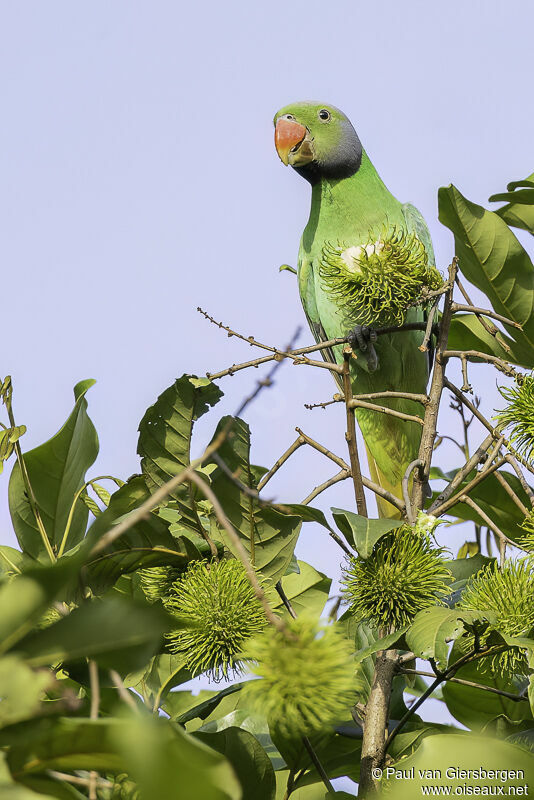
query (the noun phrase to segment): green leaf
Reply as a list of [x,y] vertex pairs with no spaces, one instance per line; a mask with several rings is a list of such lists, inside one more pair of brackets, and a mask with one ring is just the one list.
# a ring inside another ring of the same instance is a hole
[[410,626],[406,625],[398,630],[384,637],[379,638],[360,650],[357,651],[355,658],[356,664],[360,663],[365,659],[381,650],[386,650],[391,648],[398,643]]
[[[0,753],[0,796],[6,800],[35,800],[36,794],[25,787],[15,783],[5,762],[6,758],[6,753]],[[45,800],[52,800],[56,795],[41,793],[38,795]]]
[[81,718],[47,717],[36,720],[19,723],[0,730],[0,746],[9,746],[8,762],[14,777],[19,780],[28,774],[42,772],[48,769],[63,771],[80,770],[91,770],[116,773],[126,772],[125,763],[115,745],[115,733],[125,727],[126,723],[121,720],[111,718],[92,720]]
[[[76,401],[72,413],[58,433],[45,443],[24,454],[24,460],[43,523],[52,548],[57,553],[60,549],[75,496],[85,481],[85,473],[95,460],[98,453],[98,438],[94,427],[87,414],[87,404],[85,394],[95,381],[89,380],[77,384],[74,389]],[[20,468],[17,462],[13,468],[9,484],[9,507],[14,528],[21,548],[35,558],[48,558],[34,515],[28,500]],[[68,534],[68,545],[70,549],[84,537],[89,511],[81,500],[77,499]]]
[[183,654],[176,655],[164,653],[155,656],[150,662],[148,668],[141,674],[131,675],[125,681],[125,685],[134,688],[145,696],[154,708],[159,707],[166,696],[174,687],[191,679],[191,674],[185,666],[185,658]]
[[184,800],[188,798],[201,798],[205,800],[239,800],[242,796],[240,785],[229,763],[223,756],[185,732],[180,727],[162,718],[149,719],[138,716],[129,720],[128,725],[116,730],[115,739],[127,765],[127,773],[137,782],[142,797],[147,799]]
[[361,557],[365,559],[371,555],[374,545],[385,535],[390,531],[403,525],[403,521],[390,519],[369,519],[354,513],[337,508],[331,508],[332,513],[337,526],[351,547],[356,550]]
[[522,331],[509,326],[504,326],[513,339],[534,354],[534,268],[528,255],[504,221],[497,215],[467,200],[453,185],[439,190],[439,220],[453,232],[460,269],[467,279],[488,297],[495,311],[522,325]]
[[250,733],[237,727],[230,727],[216,733],[196,732],[194,737],[226,757],[232,766],[242,788],[244,798],[252,798],[259,800],[274,800],[276,785],[274,771],[269,758],[267,754],[256,738]]
[[177,624],[169,615],[158,607],[123,597],[114,596],[85,603],[57,622],[42,630],[28,636],[16,647],[30,666],[39,666],[65,661],[77,661],[83,659],[95,659],[103,667],[114,669],[122,673],[138,668],[147,662],[161,643],[163,634]]
[[[532,205],[532,200],[534,184],[534,173],[524,180],[516,181],[508,183],[508,194],[494,195],[489,198],[490,202],[494,202],[498,200],[503,200],[508,201],[506,205],[495,211],[507,224],[527,231],[534,235],[534,209]],[[519,188],[526,189],[527,193],[513,191]]]
[[513,191],[494,194],[489,198],[489,202],[513,202],[526,205],[534,205],[534,188],[524,188],[517,191]]
[[0,659],[0,727],[32,717],[40,711],[46,689],[51,687],[54,681],[53,673],[46,671],[35,672],[16,655],[8,655]]
[[[189,466],[191,442],[194,423],[213,406],[219,401],[223,393],[217,386],[207,379],[199,379],[192,376],[184,375],[161,394],[153,405],[148,408],[139,425],[138,453],[141,457],[141,467],[149,489],[152,492]],[[195,490],[189,482],[178,486],[171,496],[175,499],[185,524],[200,532],[200,526],[195,504]]]
[[[307,613],[317,617],[321,615],[328,597],[332,580],[305,562],[298,560],[299,573],[294,572],[282,577],[281,581],[283,590],[296,614]],[[282,600],[276,595],[272,603],[273,608],[279,608],[282,604]]]
[[[472,794],[472,790],[467,792],[465,787],[478,787],[480,794],[495,793],[495,786],[505,786],[506,794],[512,794],[510,788],[531,784],[534,777],[534,765],[531,754],[518,747],[499,740],[467,734],[439,734],[425,737],[415,754],[384,771],[384,778],[390,778],[387,784],[388,796],[393,800],[411,800],[422,795],[422,786],[436,787],[436,795],[441,787],[452,796]],[[495,775],[495,770],[508,770],[509,774],[505,781]],[[486,771],[486,776],[468,774],[465,770],[482,770]],[[516,774],[511,777],[512,769]],[[491,769],[492,775],[487,774]]]
[[447,566],[453,575],[456,582],[457,581],[466,580],[476,573],[486,565],[495,560],[479,553],[475,555],[468,558],[461,558],[454,560],[447,561]]
[[161,708],[169,715],[171,719],[183,725],[192,720],[197,718],[204,720],[214,712],[223,699],[231,695],[236,695],[233,701],[237,702],[242,685],[241,683],[233,684],[218,692],[214,691],[202,690],[196,695],[184,690],[171,692],[167,694]]
[[481,612],[447,608],[439,606],[435,606],[418,612],[405,635],[408,646],[418,657],[425,659],[435,659],[439,668],[445,668],[447,661],[449,648],[448,643],[464,635],[467,631],[467,627],[474,623],[487,621],[487,617]]
[[[156,566],[166,564],[185,569],[191,560],[206,558],[211,555],[209,544],[199,537],[194,543],[186,536],[179,537],[170,534],[169,523],[155,513],[150,513],[147,517],[139,521],[111,543],[109,547],[95,556],[89,557],[86,563],[87,575],[85,580],[95,593],[101,593],[114,583],[121,574],[127,574],[135,571],[141,567]],[[102,512],[89,529],[86,540],[88,549],[98,542],[101,536],[125,518],[150,496],[142,476],[134,476],[111,496],[109,507]],[[182,532],[187,533],[187,529],[181,528]]]
[[[486,331],[477,317],[471,314],[456,314],[452,320],[449,333],[448,348],[452,350],[474,350],[503,359],[510,361],[514,364],[528,368],[534,367],[534,354],[530,346],[526,346],[523,342],[515,341],[499,331],[499,339],[506,343],[509,348],[508,352],[500,345],[496,338]],[[485,318],[487,322],[492,323],[489,319]],[[483,363],[478,359],[476,363]]]
[[77,572],[80,566],[79,559],[63,559],[54,565],[33,567],[0,586],[0,653],[5,653],[26,635],[64,589],[66,585]]
[[[231,523],[242,539],[242,543],[249,554],[252,562],[265,576],[275,582],[284,575],[291,560],[300,529],[301,521],[299,516],[283,513],[270,507],[261,507],[255,499],[245,494],[233,480],[218,466],[212,475],[212,487]],[[249,489],[256,489],[256,481],[250,463],[250,431],[248,425],[238,418],[225,417],[219,422],[214,437],[232,420],[232,426],[226,439],[218,450],[218,455],[233,475]],[[235,548],[226,531],[221,530],[220,534],[227,548],[236,555]]]

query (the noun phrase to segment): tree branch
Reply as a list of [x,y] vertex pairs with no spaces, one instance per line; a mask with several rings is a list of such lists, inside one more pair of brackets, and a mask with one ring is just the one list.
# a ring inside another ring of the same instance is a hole
[[352,353],[352,348],[347,344],[343,349],[343,361],[342,374],[343,388],[346,410],[346,439],[350,456],[351,472],[354,488],[357,510],[360,515],[367,517],[367,509],[365,495],[363,485],[357,445],[355,415],[350,405],[352,398],[352,389],[350,371],[350,360]]

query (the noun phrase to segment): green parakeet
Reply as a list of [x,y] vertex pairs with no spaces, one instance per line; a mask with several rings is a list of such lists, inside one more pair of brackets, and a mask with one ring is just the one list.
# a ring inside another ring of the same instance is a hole
[[[351,123],[341,111],[329,105],[301,102],[284,107],[275,116],[275,146],[283,163],[291,166],[312,185],[312,196],[310,216],[301,239],[298,263],[298,280],[301,299],[311,329],[317,341],[346,336],[354,330],[355,358],[351,358],[351,375],[354,394],[389,391],[425,393],[429,371],[428,354],[419,350],[423,337],[421,330],[375,336],[374,329],[424,319],[421,307],[406,308],[418,298],[423,287],[438,288],[443,280],[435,268],[431,239],[423,217],[413,206],[401,203],[388,191],[363,148]],[[366,446],[371,477],[383,487],[402,499],[401,482],[408,464],[417,457],[421,433],[421,425],[367,409],[356,409],[356,415]],[[375,402],[414,415],[423,416],[423,406],[407,399],[381,400]],[[398,511],[387,501],[377,498],[380,516],[398,516]],[[340,347],[326,356],[341,363],[343,359]]]

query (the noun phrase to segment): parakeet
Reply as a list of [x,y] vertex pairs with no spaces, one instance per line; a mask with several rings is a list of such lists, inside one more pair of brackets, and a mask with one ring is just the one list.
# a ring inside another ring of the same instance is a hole
[[[443,280],[436,269],[430,235],[422,215],[410,204],[401,204],[386,188],[362,146],[355,130],[346,115],[329,104],[299,102],[282,108],[275,116],[275,146],[282,162],[292,167],[312,185],[312,195],[310,216],[301,238],[298,262],[298,284],[303,307],[311,329],[317,342],[352,334],[356,358],[351,358],[351,377],[354,394],[389,391],[425,393],[429,371],[428,354],[419,350],[424,331],[408,331],[376,336],[374,331],[380,328],[424,319],[421,307],[406,308],[419,297],[423,286],[437,288]],[[366,446],[371,477],[383,487],[402,499],[402,479],[409,463],[417,457],[421,433],[421,425],[367,409],[356,409],[356,415]],[[422,417],[424,406],[407,399],[380,400],[376,403]],[[399,511],[382,498],[377,497],[379,515],[387,517],[399,516]],[[324,357],[342,363],[342,347]]]

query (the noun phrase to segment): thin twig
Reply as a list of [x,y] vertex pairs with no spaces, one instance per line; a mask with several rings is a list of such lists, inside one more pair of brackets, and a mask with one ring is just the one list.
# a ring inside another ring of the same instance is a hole
[[[507,353],[511,353],[511,349],[503,339],[498,328],[491,323],[488,323],[481,314],[476,314],[477,318],[485,330],[496,339],[499,344]],[[455,280],[459,289],[467,303],[472,307],[474,306],[468,294],[457,275]]]
[[402,480],[402,490],[406,508],[406,516],[409,523],[412,524],[415,522],[415,518],[412,509],[409,490],[409,479],[414,469],[424,467],[424,462],[419,458],[412,461],[407,467]]
[[511,465],[515,472],[525,492],[528,496],[530,500],[532,505],[534,505],[534,492],[530,486],[527,482],[516,460],[513,455],[507,454],[505,457],[506,461]]
[[344,469],[326,481],[314,488],[314,489],[306,498],[301,501],[301,505],[307,505],[320,494],[331,486],[352,476],[350,470],[345,470]]
[[115,670],[110,669],[109,672],[111,679],[121,698],[136,714],[139,710],[133,697],[132,693],[129,692],[125,686],[119,673]]
[[333,787],[318,757],[307,736],[303,736],[302,740],[310,758],[322,780],[325,787],[328,793],[334,793]]
[[[447,682],[456,683],[462,685],[487,691],[504,697],[515,702],[525,701],[528,702],[528,698],[526,696],[513,694],[490,686],[454,677],[450,677],[445,679]],[[400,674],[413,674],[422,676],[435,678],[436,677],[435,673],[413,669],[404,668],[400,670]]]
[[502,438],[502,426],[494,427],[478,409],[455,385],[445,378],[444,384],[471,412],[492,435],[495,440],[502,439],[502,443],[513,455],[518,462],[534,475],[534,467],[520,455],[507,438]]
[[267,620],[277,629],[281,631],[285,630],[285,625],[281,619],[273,612],[259,581],[256,573],[250,562],[249,557],[244,547],[238,534],[227,517],[217,497],[213,491],[196,473],[192,472],[190,478],[198,487],[205,496],[212,504],[217,519],[228,535],[237,554],[243,565],[250,583],[254,591],[264,610]]
[[478,360],[492,364],[499,370],[509,377],[517,378],[522,375],[503,359],[475,350],[467,350],[463,351],[457,350],[447,350],[443,352],[443,358],[457,358],[471,360]]
[[443,502],[431,511],[434,516],[439,517],[446,513],[448,510],[461,501],[461,497],[465,494],[469,494],[475,487],[488,477],[499,469],[505,462],[504,457],[486,469],[480,472],[457,494]]
[[426,327],[422,343],[419,347],[419,350],[423,352],[428,352],[428,345],[430,338],[432,334],[434,317],[438,308],[439,297],[432,305],[429,311],[426,323]]
[[[95,721],[98,717],[100,704],[100,689],[97,663],[93,659],[89,659],[88,663],[90,682],[91,695],[90,712],[90,719]],[[98,778],[98,773],[92,769],[89,776],[89,800],[97,800],[96,786]]]
[[347,344],[343,349],[343,366],[342,371],[343,391],[345,400],[346,412],[346,439],[350,456],[351,472],[354,488],[357,510],[360,515],[367,517],[367,508],[358,453],[355,417],[350,405],[352,398],[352,389],[350,371],[350,361],[352,354],[352,348]]
[[522,325],[508,318],[493,311],[469,305],[459,304],[455,302],[452,305],[452,309],[453,313],[462,312],[469,312],[478,316],[481,315],[495,319],[505,324],[520,330],[523,330]]
[[293,443],[277,460],[267,473],[261,479],[258,484],[258,492],[260,492],[267,483],[296,450],[300,448],[305,442],[304,438],[300,435]]
[[307,435],[297,426],[295,429],[308,445],[320,452],[339,466],[344,469],[349,469],[348,464],[340,457],[333,453],[325,447]]
[[[86,787],[90,786],[90,777],[86,778],[72,775],[71,774],[53,770],[46,770],[48,775],[56,780],[63,781],[76,785]],[[99,777],[96,782],[99,788],[112,789],[115,784],[106,779]]]
[[348,407],[352,409],[357,408],[362,408],[371,410],[391,416],[410,422],[414,422],[422,426],[424,421],[419,417],[402,412],[383,406],[378,405],[364,401],[355,399],[351,399],[348,404]]
[[491,446],[493,441],[493,436],[490,434],[481,444],[448,484],[440,493],[428,509],[428,513],[435,515],[435,511],[452,496],[455,491],[461,484],[467,475],[478,466],[478,464],[485,460],[487,452]]
[[[504,489],[521,512],[526,518],[529,514],[529,510],[522,502],[518,496],[500,472],[496,472],[495,476]],[[503,461],[507,461],[504,458]]]
[[450,326],[452,318],[452,300],[455,278],[458,268],[458,260],[455,256],[449,268],[449,278],[446,289],[444,307],[439,328],[439,335],[436,348],[433,372],[429,395],[429,402],[425,409],[423,428],[418,455],[424,465],[414,477],[412,500],[414,514],[418,512],[423,506],[425,490],[429,477],[431,462],[436,434],[439,409],[445,376],[445,368],[447,360],[444,355],[447,345]]
[[278,581],[275,587],[277,592],[279,595],[285,607],[292,618],[296,619],[297,615],[294,610],[282,586],[281,581]]
[[522,549],[519,545],[504,534],[496,524],[480,507],[472,498],[464,494],[459,498],[459,502],[463,502],[472,508],[482,519],[489,528],[498,536],[499,540],[505,544],[510,544],[515,547]]

